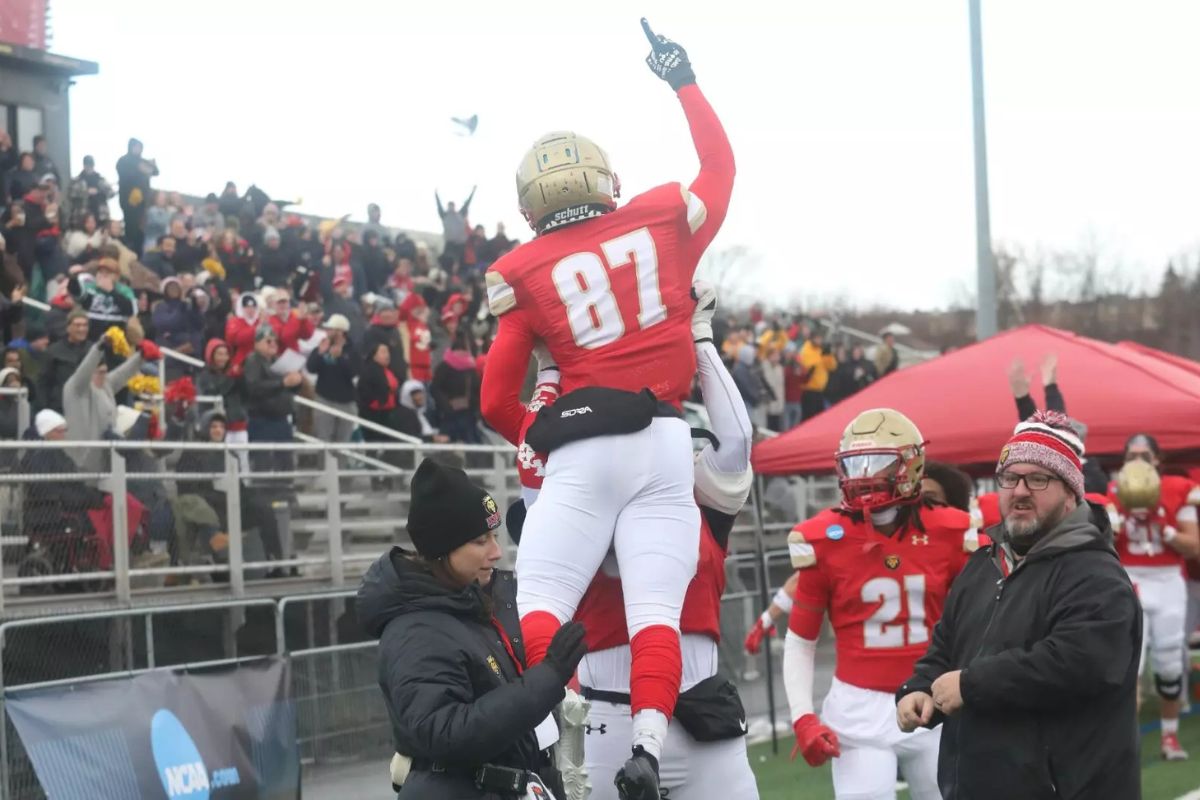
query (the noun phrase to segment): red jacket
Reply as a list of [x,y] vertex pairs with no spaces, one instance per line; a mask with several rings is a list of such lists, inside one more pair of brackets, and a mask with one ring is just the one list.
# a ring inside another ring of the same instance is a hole
[[794,358],[786,364],[784,371],[784,390],[786,403],[800,403],[807,379],[807,370]]
[[296,311],[292,310],[285,321],[276,315],[272,314],[267,317],[267,321],[275,332],[279,342],[279,353],[289,349],[299,351],[299,342],[313,336],[315,332],[315,325],[311,319],[307,318],[302,319]]
[[229,372],[240,373],[243,362],[254,349],[254,343],[255,331],[262,318],[261,315],[251,322],[239,314],[235,314],[227,320],[224,338],[230,348],[230,363]]

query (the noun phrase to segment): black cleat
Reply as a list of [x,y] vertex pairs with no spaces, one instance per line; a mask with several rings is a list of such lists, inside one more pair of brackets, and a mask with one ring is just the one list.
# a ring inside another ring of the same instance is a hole
[[657,759],[645,751],[641,745],[634,747],[632,756],[617,774],[614,781],[620,800],[660,800],[659,779],[659,767]]

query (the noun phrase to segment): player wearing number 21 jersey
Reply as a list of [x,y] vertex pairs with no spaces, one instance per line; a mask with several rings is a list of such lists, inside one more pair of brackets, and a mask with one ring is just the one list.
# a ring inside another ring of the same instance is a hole
[[[912,422],[895,410],[881,409],[861,413],[847,426],[836,459],[842,495],[841,508],[828,510],[796,526],[789,537],[789,547],[798,579],[785,647],[784,678],[797,741],[796,748],[810,765],[818,766],[833,756],[833,781],[836,797],[860,800],[894,799],[898,765],[915,800],[936,800],[939,731],[899,732],[895,720],[893,692],[911,675],[915,661],[924,654],[951,585],[977,543],[967,512],[922,501],[920,491],[924,465],[923,438]],[[836,670],[819,719],[814,712],[812,692],[816,643],[825,614],[829,615],[836,639]]]
[[[522,631],[530,665],[540,662],[556,630],[571,617],[611,547],[622,576],[632,661],[630,685],[634,754],[617,781],[623,799],[658,798],[657,764],[681,680],[679,622],[684,596],[696,569],[701,518],[694,499],[691,430],[678,413],[678,404],[689,393],[696,366],[690,325],[695,304],[690,288],[698,260],[724,220],[734,177],[733,153],[718,119],[699,88],[684,48],[653,34],[643,20],[652,48],[647,64],[674,89],[687,119],[700,162],[700,174],[689,186],[672,183],[648,191],[618,209],[619,183],[604,152],[587,138],[565,131],[541,137],[522,161],[517,177],[520,206],[537,237],[494,263],[485,276],[490,309],[500,319],[481,385],[481,411],[490,425],[516,446],[523,419],[519,394],[536,341],[544,345],[565,391],[545,420],[559,433],[543,448],[548,459],[539,500],[528,512],[516,566]],[[530,442],[542,421],[530,428]],[[647,388],[654,398],[636,396]]]

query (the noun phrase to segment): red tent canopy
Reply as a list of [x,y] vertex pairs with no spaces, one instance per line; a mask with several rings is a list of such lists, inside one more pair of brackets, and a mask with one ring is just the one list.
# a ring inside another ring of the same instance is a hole
[[1069,414],[1088,424],[1087,448],[1091,456],[1120,455],[1127,437],[1141,430],[1155,435],[1165,452],[1200,454],[1200,368],[1190,370],[1174,363],[1170,354],[1110,344],[1045,326],[1032,325],[1010,331],[890,375],[786,433],[755,446],[752,465],[761,474],[805,474],[833,472],[833,456],[845,425],[862,410],[880,407],[895,408],[913,419],[926,439],[928,457],[979,470],[991,469],[1018,419],[1007,377],[1007,369],[1015,357],[1024,360],[1035,402],[1045,407],[1038,368],[1046,353],[1058,354],[1058,381]]
[[1162,360],[1179,367],[1196,375],[1200,375],[1200,362],[1181,356],[1152,348],[1140,343],[1126,340],[1118,343],[1120,346],[1129,348],[1146,355]]

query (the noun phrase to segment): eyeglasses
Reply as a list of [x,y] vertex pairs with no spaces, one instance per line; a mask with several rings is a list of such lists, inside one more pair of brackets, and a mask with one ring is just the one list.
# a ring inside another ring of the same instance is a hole
[[1015,489],[1023,480],[1028,490],[1032,492],[1044,491],[1052,481],[1062,481],[1056,476],[1043,473],[1037,473],[1021,474],[1007,471],[998,474],[996,478],[998,485],[1005,489]]

